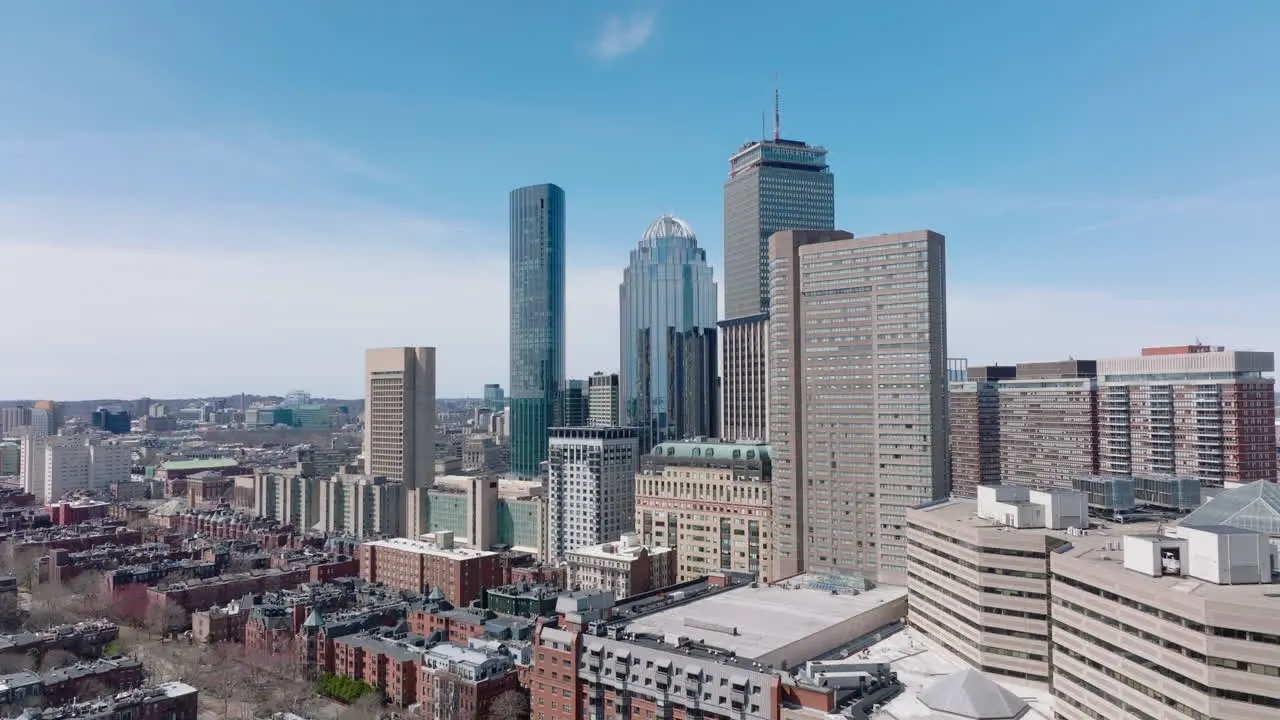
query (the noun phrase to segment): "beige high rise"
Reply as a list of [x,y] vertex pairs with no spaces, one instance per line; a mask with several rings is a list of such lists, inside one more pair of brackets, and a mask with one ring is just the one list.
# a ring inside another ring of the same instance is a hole
[[430,488],[433,483],[435,464],[436,391],[435,347],[398,347],[366,350],[365,395],[366,399],[364,449],[366,474],[402,481],[407,492],[405,531],[413,538],[419,533],[425,495],[414,491]]
[[885,582],[905,583],[907,566],[906,509],[947,494],[946,453],[948,427],[946,405],[945,256],[943,236],[926,230],[856,239],[848,232],[806,230],[775,233],[770,239],[769,434],[774,456],[775,580],[806,571],[856,573]]

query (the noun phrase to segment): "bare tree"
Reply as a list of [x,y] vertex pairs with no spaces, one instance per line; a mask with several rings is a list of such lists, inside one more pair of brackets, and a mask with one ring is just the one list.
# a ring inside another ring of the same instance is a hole
[[516,688],[505,692],[495,698],[490,702],[488,710],[488,720],[528,720],[530,716],[530,707],[528,698],[524,691]]
[[2,593],[0,597],[0,632],[9,633],[15,632],[21,628],[27,618],[27,612],[21,607],[16,593]]
[[57,586],[44,583],[35,586],[30,593],[30,605],[28,610],[26,624],[30,630],[41,630],[51,626],[75,621],[81,618],[73,606],[73,598]]
[[387,716],[379,693],[375,692],[364,695],[352,702],[339,713],[338,720],[380,720]]

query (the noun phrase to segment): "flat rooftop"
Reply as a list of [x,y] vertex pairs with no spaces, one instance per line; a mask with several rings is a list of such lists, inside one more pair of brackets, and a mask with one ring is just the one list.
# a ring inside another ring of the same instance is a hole
[[[682,635],[748,658],[759,658],[860,615],[886,602],[906,596],[906,588],[899,586],[881,586],[856,595],[834,595],[827,591],[761,585],[757,587],[745,586],[712,594],[705,598],[630,621],[627,627],[632,632]],[[701,624],[738,629],[738,635],[697,627]]]
[[363,544],[370,546],[411,552],[419,554],[458,559],[469,559],[497,555],[497,553],[491,551],[460,547],[442,548],[431,542],[406,538],[392,538],[390,539],[371,541]]
[[[1258,605],[1274,605],[1280,588],[1278,583],[1220,585],[1187,575],[1171,575],[1155,577],[1124,568],[1123,561],[1124,554],[1123,545],[1125,536],[1136,536],[1148,538],[1164,537],[1175,539],[1165,532],[1177,526],[1171,523],[1141,522],[1137,523],[1104,523],[1089,530],[1086,536],[1069,536],[1063,531],[1042,531],[1070,543],[1070,548],[1057,552],[1060,556],[1084,561],[1106,571],[1111,572],[1131,587],[1144,586],[1143,592],[1158,598],[1161,593],[1172,592],[1208,599]],[[1194,529],[1231,534],[1240,534],[1239,528],[1198,527]]]
[[672,548],[646,546],[638,544],[634,545],[626,545],[620,541],[614,541],[607,543],[577,548],[567,551],[566,557],[580,556],[619,561],[636,561],[641,550],[647,550],[649,556],[657,556],[672,552]]
[[[850,659],[859,662],[890,664],[904,687],[903,692],[871,715],[871,720],[933,720],[939,716],[918,699],[918,694],[937,681],[970,666],[920,632],[907,628],[866,649],[853,654]],[[1052,720],[1053,697],[1047,688],[1022,685],[1003,676],[987,673],[987,677],[1013,693],[1031,706],[1021,720]]]

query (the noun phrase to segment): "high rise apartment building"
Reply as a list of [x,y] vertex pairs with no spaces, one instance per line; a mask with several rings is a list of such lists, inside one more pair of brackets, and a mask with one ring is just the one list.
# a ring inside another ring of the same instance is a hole
[[682,582],[722,571],[752,573],[763,583],[773,582],[773,526],[772,467],[769,445],[690,440],[661,443],[643,456],[635,484],[635,528],[642,545],[675,550],[675,579]]
[[1144,349],[1142,356],[1096,361],[1069,361],[969,368],[969,380],[951,384],[951,474],[954,495],[972,498],[975,486],[1003,482],[1039,487],[1071,488],[1073,481],[1096,474],[1116,476],[1175,476],[1197,479],[1206,486],[1275,478],[1274,381],[1261,375],[1274,367],[1273,353],[1232,351],[1200,345]]
[[41,474],[42,488],[34,494],[44,502],[51,502],[73,492],[91,491],[104,496],[111,484],[129,482],[132,466],[132,449],[126,446],[110,444],[93,444],[82,439],[56,438],[46,438],[36,450],[42,457],[33,457],[32,462],[42,462],[43,468]]
[[998,385],[999,452],[1002,481],[1037,488],[1071,488],[1073,478],[1096,473],[1098,466],[1096,361],[1070,360],[1069,361],[1017,364],[1016,378],[1000,381]]
[[[295,469],[279,471],[254,471],[254,510],[257,515],[267,517],[305,529],[309,529],[322,522],[320,511],[320,499],[321,487],[328,479],[307,476]],[[337,513],[331,511],[328,516],[336,519]]]
[[430,487],[434,476],[436,423],[435,388],[436,355],[433,347],[397,347],[366,350],[364,453],[366,473],[402,482],[408,490]]
[[766,442],[768,438],[767,341],[768,314],[760,313],[718,323],[722,349],[720,413],[721,417],[721,437],[727,440],[745,442]]
[[330,478],[320,481],[317,487],[318,524],[327,532],[352,534],[358,537],[383,536],[395,537],[405,533],[407,521],[415,509],[405,507],[412,499],[426,494],[428,490],[421,490],[421,495],[408,493],[402,482],[388,480],[381,476],[338,474]]
[[1274,371],[1274,354],[1269,352],[1228,351],[1222,347],[1195,345],[1143,349],[1141,356],[1099,361],[1099,395],[1100,470],[1107,474],[1169,474],[1199,478],[1204,485],[1221,487],[1224,482],[1274,481],[1276,477],[1275,382],[1261,373]]
[[562,404],[565,376],[565,193],[559,186],[544,184],[515,189],[510,193],[510,389],[508,421],[510,425],[512,471],[520,477],[539,477],[548,449],[548,429],[561,424]]
[[638,428],[618,427],[551,428],[547,466],[548,519],[548,553],[551,558],[563,558],[569,550],[614,541],[633,528],[635,499],[635,480],[640,452]]
[[775,581],[807,570],[859,574],[886,582],[903,582],[907,573],[906,509],[947,494],[947,413],[944,237],[928,230],[857,239],[843,231],[787,231],[770,238],[771,309],[769,331],[770,441],[774,462]]
[[607,374],[600,372],[596,372],[589,379],[589,425],[603,427],[614,427],[620,425],[619,417],[620,401],[619,387],[620,379],[617,373]]
[[685,222],[665,214],[649,225],[637,247],[632,252],[620,286],[620,385],[625,423],[642,429],[642,444],[647,445],[691,434],[712,434],[711,416],[702,409],[715,407],[716,350],[714,337],[718,311],[717,285],[703,249],[698,246],[696,235]]

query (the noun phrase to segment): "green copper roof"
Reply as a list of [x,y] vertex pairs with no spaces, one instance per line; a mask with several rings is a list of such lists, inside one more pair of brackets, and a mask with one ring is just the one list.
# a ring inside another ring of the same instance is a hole
[[438,586],[429,593],[428,598],[429,601],[438,601],[443,600],[446,598]]
[[316,627],[314,628],[324,627],[325,623],[322,616],[313,608],[307,618],[303,623],[303,627]]
[[675,458],[702,458],[744,460],[764,460],[771,459],[771,447],[766,443],[739,443],[705,440],[688,440],[664,442],[654,447],[651,455]]

